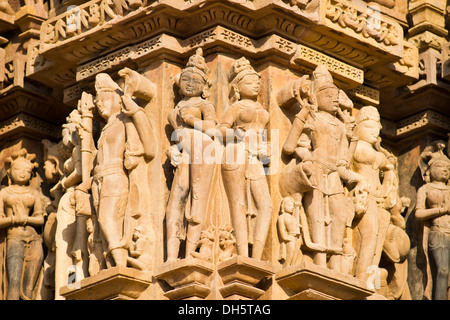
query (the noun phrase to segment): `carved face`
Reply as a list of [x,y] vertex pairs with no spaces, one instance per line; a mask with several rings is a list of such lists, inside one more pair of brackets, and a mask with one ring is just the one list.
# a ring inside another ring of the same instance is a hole
[[113,92],[100,92],[96,97],[95,101],[98,111],[98,112],[102,118],[106,120],[112,115],[120,111],[121,105],[120,97],[117,93]]
[[295,205],[293,201],[289,200],[287,201],[285,201],[283,205],[284,209],[285,212],[288,213],[293,213]]
[[32,166],[29,161],[20,158],[16,160],[15,160],[12,165],[10,169],[10,177],[13,183],[14,184],[21,185],[25,185],[30,181],[32,172]]
[[371,144],[375,144],[378,141],[381,128],[381,126],[379,122],[375,120],[366,120],[358,124],[357,132],[357,136],[359,140],[365,141]]
[[238,91],[242,100],[247,98],[252,99],[257,97],[259,93],[260,87],[260,78],[258,75],[254,74],[244,76],[239,82],[238,85]]
[[339,107],[339,90],[335,87],[329,87],[316,92],[316,96],[318,107],[319,110],[334,114],[335,113],[336,113]]
[[56,162],[53,160],[49,160],[51,159],[44,161],[44,168],[45,176],[48,182],[53,183],[57,182],[59,175],[56,166]]
[[442,160],[435,160],[437,161],[433,162],[430,168],[430,175],[431,181],[436,181],[447,182],[450,178],[450,164],[448,161]]
[[74,142],[74,136],[76,129],[74,124],[65,124],[62,131],[62,141],[65,147],[73,147],[75,143]]
[[194,72],[188,71],[186,71],[181,74],[179,83],[180,91],[180,92],[183,96],[190,97],[200,96],[204,88],[205,84],[205,82],[201,75],[198,74]]

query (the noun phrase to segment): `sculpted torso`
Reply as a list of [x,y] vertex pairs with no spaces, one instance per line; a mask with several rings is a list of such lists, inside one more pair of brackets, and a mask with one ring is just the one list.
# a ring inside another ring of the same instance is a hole
[[109,120],[105,127],[103,128],[101,136],[98,142],[98,151],[95,166],[95,170],[98,172],[104,169],[115,167],[123,164],[123,157],[125,150],[125,126],[123,120],[126,116],[122,115],[113,115]]
[[384,164],[387,160],[383,154],[375,150],[372,145],[368,143],[363,141],[359,141],[356,148],[355,152],[353,156],[353,167],[355,171],[365,177],[366,180],[369,185],[370,193],[377,193],[381,192],[381,184],[379,174],[380,165]]
[[[426,195],[426,207],[431,209],[432,208],[439,208],[444,206],[444,204],[450,202],[450,187],[446,186],[438,186],[433,183],[430,183],[424,187],[424,191]],[[450,214],[445,214],[440,216],[436,217],[431,220],[431,225],[438,227],[445,230],[450,234]]]
[[[1,194],[3,199],[5,216],[9,217],[13,216],[15,220],[19,220],[23,221],[29,217],[29,214],[33,208],[39,195],[31,187],[17,186],[10,186],[2,190]],[[30,226],[15,226],[8,229],[8,235],[28,233],[30,235],[35,233],[34,229]]]
[[324,160],[333,165],[337,165],[338,161],[343,158],[343,151],[347,151],[341,149],[343,143],[347,143],[342,139],[345,139],[345,128],[343,123],[334,116],[326,112],[318,112],[313,123],[313,130],[311,136],[311,141],[313,150],[313,158]]

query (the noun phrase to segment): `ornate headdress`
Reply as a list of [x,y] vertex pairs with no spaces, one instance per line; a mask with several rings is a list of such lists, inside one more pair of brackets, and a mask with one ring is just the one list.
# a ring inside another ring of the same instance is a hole
[[206,64],[205,60],[203,56],[203,50],[200,48],[198,48],[195,53],[195,54],[190,57],[185,67],[181,72],[182,73],[189,71],[196,73],[202,76],[202,77],[205,81],[209,81],[207,79],[206,73],[207,74],[209,70]]
[[450,165],[450,160],[443,152],[446,146],[445,142],[441,140],[438,140],[433,142],[423,150],[419,157],[419,167],[423,178],[426,183],[430,182],[430,174],[429,170],[432,165],[436,162],[440,160],[445,162]]
[[112,79],[108,74],[104,73],[100,73],[96,75],[95,81],[95,85],[96,93],[98,94],[104,92],[113,92],[120,93],[123,91],[122,90],[118,84],[114,81]]
[[377,108],[372,106],[366,106],[361,108],[356,116],[355,120],[356,124],[358,124],[364,121],[371,120],[373,120],[379,122],[380,120],[380,116]]
[[234,62],[229,75],[229,82],[233,84],[236,84],[246,76],[249,75],[256,75],[260,78],[260,74],[255,71],[248,60],[244,57],[242,57]]
[[313,70],[312,79],[312,92],[315,93],[321,90],[328,88],[337,88],[333,81],[333,79],[330,73],[327,68],[323,65],[318,65],[314,71]]
[[6,171],[9,177],[11,167],[13,166],[15,162],[20,161],[25,161],[29,163],[32,169],[36,169],[39,165],[39,164],[33,161],[37,158],[35,154],[29,154],[27,150],[23,148],[18,151],[11,154],[12,155],[5,160],[5,165]]

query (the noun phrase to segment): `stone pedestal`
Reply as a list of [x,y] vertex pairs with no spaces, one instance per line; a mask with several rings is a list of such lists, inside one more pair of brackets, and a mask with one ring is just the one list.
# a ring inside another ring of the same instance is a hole
[[62,287],[60,293],[68,300],[132,300],[137,299],[148,286],[152,284],[152,276],[151,272],[140,271],[136,269],[121,267],[114,267],[102,271],[96,275],[84,279],[69,286]]
[[256,260],[246,257],[240,256],[236,256],[218,265],[217,269],[223,283],[223,287],[219,288],[219,291],[225,300],[241,300],[248,299],[257,300],[266,291],[258,287],[258,284],[265,278],[271,276],[273,273],[272,266],[269,262]]
[[348,275],[335,272],[326,268],[320,267],[311,263],[304,262],[300,264],[283,269],[275,274],[275,279],[280,286],[285,290],[289,297],[288,300],[360,300],[365,299],[376,292],[367,288],[366,282]]
[[196,258],[189,258],[187,259],[180,260],[173,262],[165,263],[157,268],[155,272],[156,279],[165,281],[170,287],[164,294],[166,297],[172,300],[189,300],[204,299],[211,293],[210,284],[214,266],[210,263]]

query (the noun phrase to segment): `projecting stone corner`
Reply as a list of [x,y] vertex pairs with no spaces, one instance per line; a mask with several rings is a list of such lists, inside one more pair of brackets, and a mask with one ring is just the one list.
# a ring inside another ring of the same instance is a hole
[[286,292],[289,296],[287,300],[364,300],[376,292],[367,287],[366,282],[345,274],[335,272],[329,269],[318,266],[311,263],[304,262],[300,264],[289,267],[280,271],[275,274],[275,280]]
[[204,299],[211,293],[210,284],[214,266],[210,263],[196,258],[187,258],[189,259],[179,260],[172,262],[167,262],[157,268],[155,274],[156,279],[163,281],[169,286],[164,295],[171,300],[189,300]]
[[69,286],[61,287],[60,294],[68,300],[136,300],[153,282],[153,278],[151,272],[142,271],[131,268],[119,267],[108,268],[95,275],[91,276]]
[[257,285],[266,278],[272,276],[274,272],[272,264],[266,261],[262,261],[242,256],[236,256],[218,265],[218,272],[223,282],[223,287],[219,288],[219,291],[225,300],[233,300],[237,299],[241,300],[246,299],[250,299],[257,300],[266,292]]

